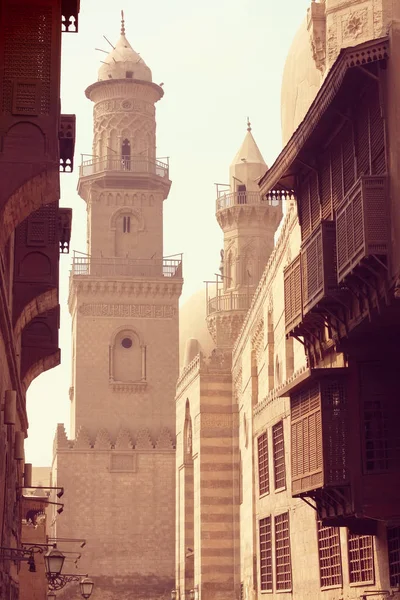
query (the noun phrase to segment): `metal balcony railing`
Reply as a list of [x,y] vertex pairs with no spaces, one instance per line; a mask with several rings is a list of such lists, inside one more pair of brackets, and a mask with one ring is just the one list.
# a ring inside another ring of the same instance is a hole
[[161,259],[144,259],[91,257],[87,256],[73,256],[72,273],[75,276],[112,277],[124,277],[135,278],[148,277],[152,278],[163,277],[182,277],[182,255],[175,255],[175,257],[168,257]]
[[115,171],[138,174],[149,174],[168,179],[169,175],[169,164],[156,159],[151,159],[141,156],[127,157],[116,155],[101,158],[97,157],[90,160],[83,160],[80,169],[80,177],[88,176],[105,171]]

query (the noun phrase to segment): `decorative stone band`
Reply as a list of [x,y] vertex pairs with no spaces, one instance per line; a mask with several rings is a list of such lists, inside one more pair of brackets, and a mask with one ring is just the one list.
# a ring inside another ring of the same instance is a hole
[[167,427],[163,427],[159,432],[157,436],[153,438],[147,429],[141,429],[133,433],[127,429],[121,428],[114,440],[106,429],[100,429],[95,436],[91,437],[85,427],[81,426],[78,431],[75,440],[68,440],[65,429],[64,424],[58,424],[54,442],[54,451],[94,451],[99,450],[104,451],[108,450],[113,451],[143,451],[166,450],[171,451],[175,450],[175,442],[174,437]]
[[163,305],[131,304],[82,304],[78,310],[79,314],[84,316],[109,317],[119,317],[124,318],[128,317],[135,318],[170,319],[176,316],[176,308],[170,305]]

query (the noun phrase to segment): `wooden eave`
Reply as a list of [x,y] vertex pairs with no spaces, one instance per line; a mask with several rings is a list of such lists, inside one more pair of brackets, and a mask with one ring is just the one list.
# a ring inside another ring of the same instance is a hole
[[335,367],[331,368],[310,368],[303,371],[300,375],[289,382],[279,390],[278,397],[285,397],[290,396],[300,391],[304,388],[308,387],[315,381],[319,381],[325,377],[329,377],[342,376],[348,374],[348,368],[344,367]]
[[328,74],[317,95],[305,117],[271,167],[260,180],[259,184],[262,195],[274,188],[294,189],[296,174],[308,166],[313,167],[309,159],[318,156],[327,139],[332,136],[332,132],[346,117],[341,108],[347,104],[352,91],[357,88],[361,77],[367,77],[372,65],[389,57],[389,37],[372,40],[356,46],[343,49]]

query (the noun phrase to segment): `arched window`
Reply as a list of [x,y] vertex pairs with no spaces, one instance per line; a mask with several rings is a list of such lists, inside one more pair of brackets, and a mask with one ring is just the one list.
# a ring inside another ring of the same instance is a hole
[[122,148],[121,152],[122,158],[122,165],[123,169],[128,170],[132,169],[131,168],[131,147],[130,142],[129,140],[125,138],[122,143]]
[[238,194],[238,204],[246,204],[247,202],[246,185],[244,184],[239,184],[237,188]]
[[123,328],[115,333],[110,349],[110,379],[114,382],[136,383],[146,381],[146,372],[145,347],[141,342],[139,336],[134,330],[127,328]]

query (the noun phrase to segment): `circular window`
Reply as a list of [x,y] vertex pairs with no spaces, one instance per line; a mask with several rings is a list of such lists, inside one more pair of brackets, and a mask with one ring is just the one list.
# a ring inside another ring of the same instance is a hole
[[132,339],[127,337],[126,337],[122,339],[121,344],[123,347],[124,348],[128,349],[132,347]]

